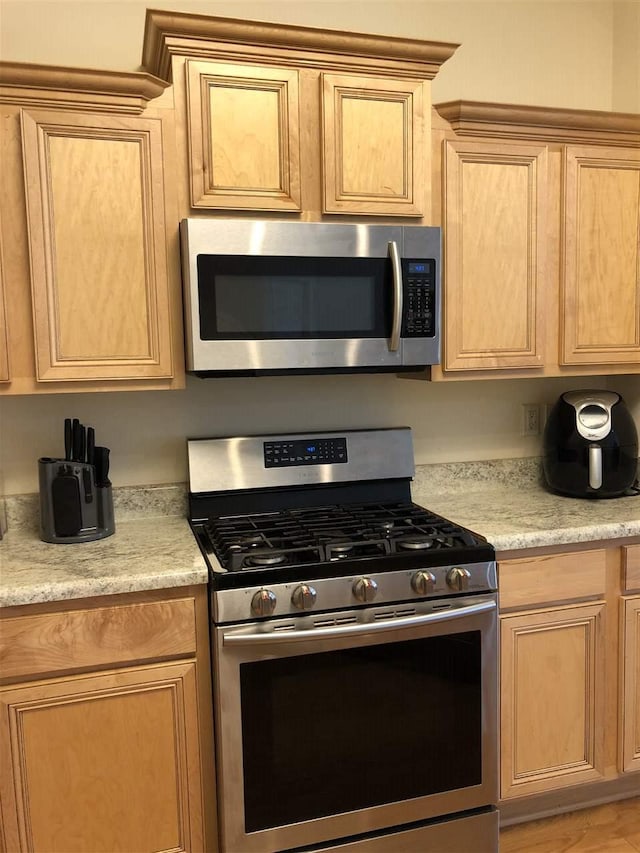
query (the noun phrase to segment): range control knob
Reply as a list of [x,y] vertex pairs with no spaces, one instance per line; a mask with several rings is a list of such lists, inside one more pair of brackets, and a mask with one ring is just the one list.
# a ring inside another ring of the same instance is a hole
[[251,609],[254,615],[261,617],[272,615],[275,609],[277,601],[276,596],[271,590],[265,589],[261,589],[253,595],[251,602]]
[[448,573],[446,579],[449,586],[454,590],[461,592],[468,590],[471,573],[469,570],[462,567],[453,567]]
[[412,587],[415,593],[422,596],[428,594],[434,590],[436,579],[435,575],[431,572],[427,571],[418,571],[413,576],[411,580]]
[[308,610],[312,608],[316,600],[317,596],[316,590],[313,587],[306,584],[302,584],[295,588],[292,594],[291,599],[292,604],[299,610]]
[[366,577],[362,577],[355,581],[352,589],[354,597],[358,600],[364,603],[372,601],[376,596],[378,588],[376,581],[371,578]]

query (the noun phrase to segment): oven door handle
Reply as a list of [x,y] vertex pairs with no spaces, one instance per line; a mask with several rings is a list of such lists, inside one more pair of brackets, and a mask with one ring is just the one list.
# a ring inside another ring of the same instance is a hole
[[323,627],[307,630],[272,631],[265,633],[239,634],[231,633],[225,635],[223,641],[225,646],[237,646],[283,644],[332,638],[353,637],[383,633],[408,628],[424,626],[445,621],[452,621],[495,610],[497,606],[494,599],[454,609],[445,609],[432,613],[415,616],[400,617],[369,623]]
[[399,255],[397,243],[391,240],[388,244],[388,252],[391,263],[392,270],[393,290],[393,312],[391,332],[388,347],[390,352],[394,352],[398,351],[399,347],[403,309],[403,294],[401,265]]

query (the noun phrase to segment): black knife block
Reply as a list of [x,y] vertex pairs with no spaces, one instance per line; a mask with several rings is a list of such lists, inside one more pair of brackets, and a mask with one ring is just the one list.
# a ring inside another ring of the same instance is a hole
[[95,467],[87,463],[44,457],[39,460],[40,536],[43,541],[53,543],[74,543],[91,541],[107,537],[115,532],[113,501],[111,485],[97,486],[95,480]]

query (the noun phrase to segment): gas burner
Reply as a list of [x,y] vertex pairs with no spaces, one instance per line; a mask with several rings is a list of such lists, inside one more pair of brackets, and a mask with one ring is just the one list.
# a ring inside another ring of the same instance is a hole
[[376,523],[376,527],[380,530],[388,532],[393,530],[395,526],[395,522],[392,520],[383,520]]
[[327,554],[330,559],[340,559],[345,557],[354,549],[354,543],[352,542],[341,540],[330,540],[325,543]]
[[246,558],[245,565],[253,567],[270,567],[286,563],[287,559],[286,555],[279,553],[269,553],[265,554],[254,554]]
[[251,535],[245,536],[239,539],[236,547],[243,549],[248,549],[252,548],[257,547],[264,544],[264,539],[260,534]]
[[397,540],[398,548],[405,550],[425,550],[433,547],[435,543],[433,537],[416,535],[414,536],[408,536],[401,539]]

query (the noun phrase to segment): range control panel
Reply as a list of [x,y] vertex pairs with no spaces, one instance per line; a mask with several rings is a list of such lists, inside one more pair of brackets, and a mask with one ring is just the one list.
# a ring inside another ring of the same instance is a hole
[[433,337],[435,333],[435,315],[436,311],[435,296],[436,263],[434,259],[402,259],[404,302],[404,315],[401,333],[403,337]]
[[312,439],[285,441],[272,441],[264,442],[264,463],[266,468],[324,464],[339,464],[348,462],[346,438],[328,438]]

